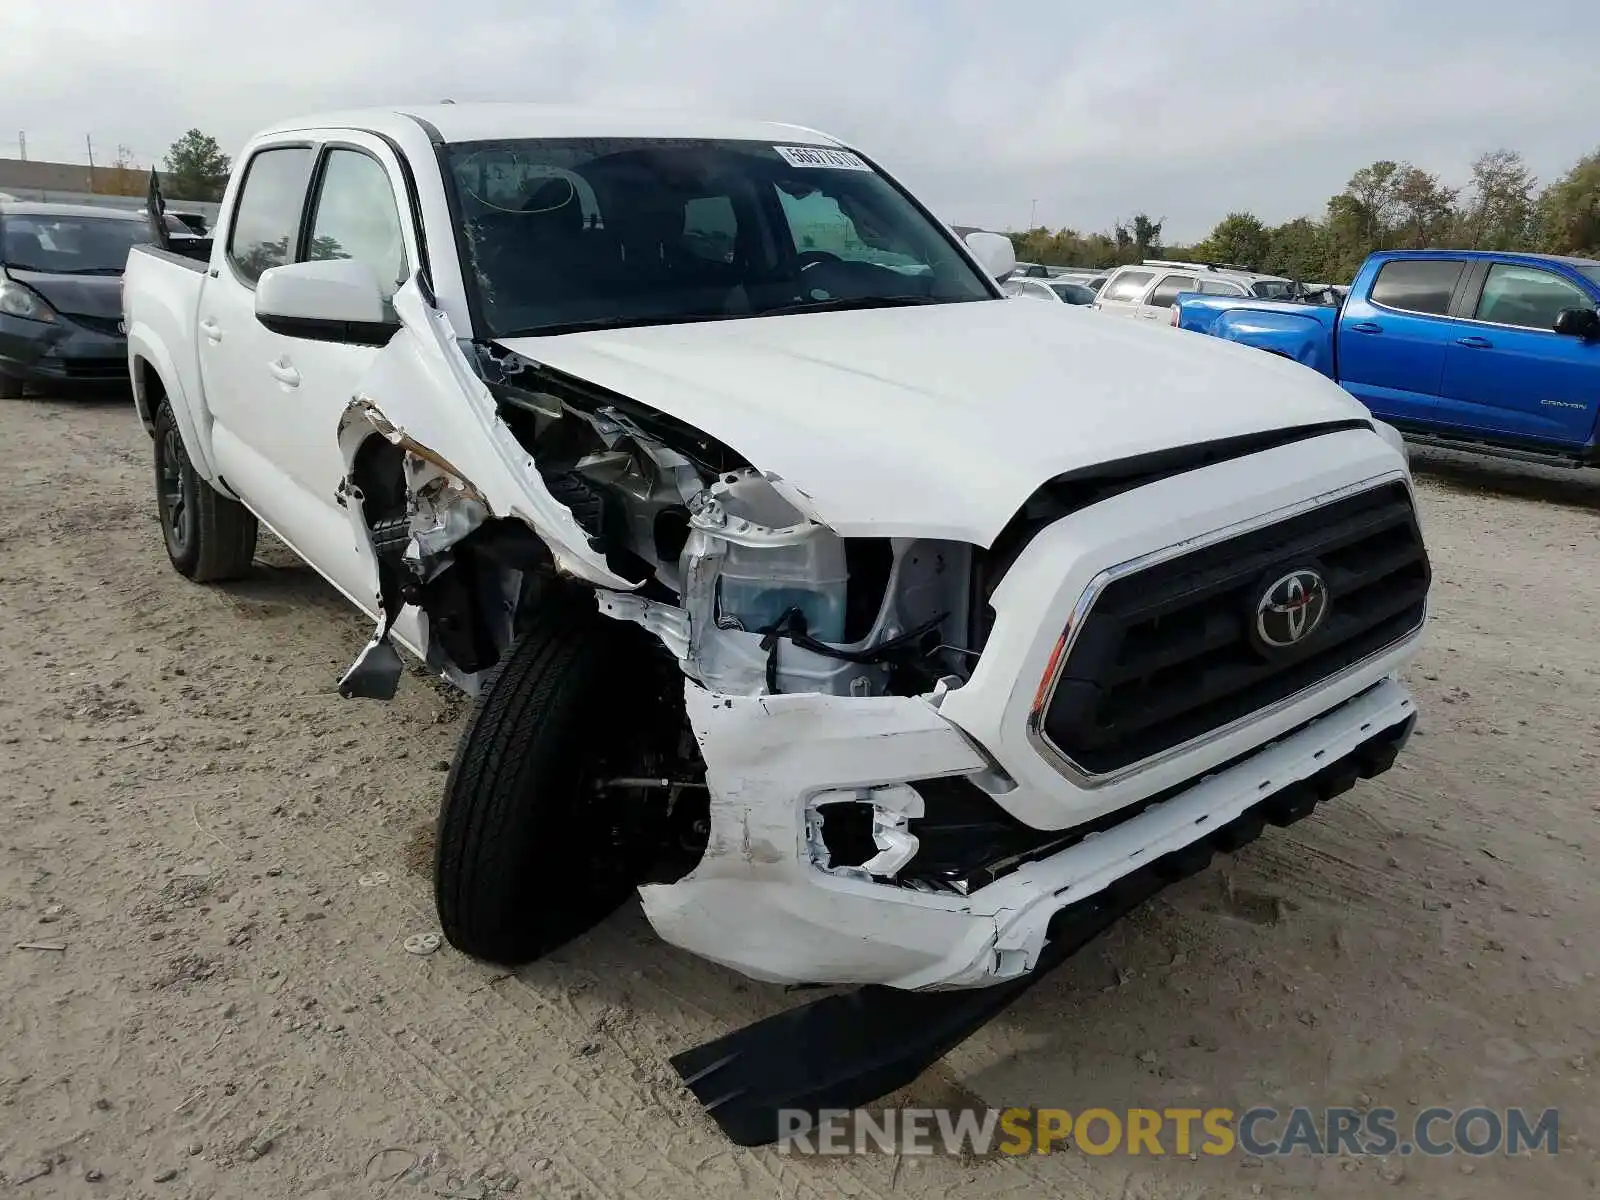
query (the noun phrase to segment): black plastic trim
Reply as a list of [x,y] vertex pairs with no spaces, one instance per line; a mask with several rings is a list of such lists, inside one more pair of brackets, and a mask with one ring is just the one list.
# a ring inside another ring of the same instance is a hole
[[388,344],[400,327],[397,323],[375,322],[354,322],[256,314],[256,319],[269,330],[282,336],[305,340],[380,347]]

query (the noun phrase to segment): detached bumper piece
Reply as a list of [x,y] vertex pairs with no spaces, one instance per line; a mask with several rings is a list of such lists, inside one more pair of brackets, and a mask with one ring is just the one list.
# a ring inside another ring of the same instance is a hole
[[1255,839],[1268,824],[1287,826],[1309,815],[1317,804],[1389,769],[1414,726],[1415,714],[1371,737],[1312,777],[1265,796],[1234,821],[1196,842],[1118,880],[1113,886],[1059,912],[1051,921],[1049,940],[1032,972],[1015,980],[987,988],[917,993],[872,985],[828,997],[765,1019],[672,1057],[672,1064],[704,1108],[734,1143],[744,1146],[768,1145],[780,1136],[779,1110],[849,1109],[865,1105],[905,1085],[998,1014],[1047,973],[1165,886],[1206,868],[1216,850],[1233,851]]

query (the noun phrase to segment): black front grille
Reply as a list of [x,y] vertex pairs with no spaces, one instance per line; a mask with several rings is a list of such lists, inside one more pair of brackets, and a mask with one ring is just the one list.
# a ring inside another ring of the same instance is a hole
[[[1423,620],[1431,572],[1407,487],[1398,481],[1179,556],[1114,580],[1098,595],[1075,640],[1042,718],[1042,732],[1050,744],[1088,774],[1110,773],[1208,733],[1315,685],[1408,636]],[[1267,649],[1251,636],[1258,603],[1272,581],[1300,568],[1314,571],[1326,582],[1327,608],[1319,626],[1299,644]]]
[[63,371],[67,378],[89,380],[113,380],[126,377],[128,372],[128,365],[125,358],[69,358],[61,360]]
[[73,322],[91,330],[110,336],[122,336],[119,326],[122,319],[118,317],[93,316],[82,314],[68,314]]

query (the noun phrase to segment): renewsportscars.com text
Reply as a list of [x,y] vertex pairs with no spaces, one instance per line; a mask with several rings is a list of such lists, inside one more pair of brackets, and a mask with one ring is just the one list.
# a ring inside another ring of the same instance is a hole
[[1252,1108],[1239,1113],[1229,1108],[1091,1108],[1075,1112],[1061,1108],[830,1110],[780,1110],[779,1152],[806,1155],[924,1154],[999,1155],[1047,1154],[1073,1147],[1089,1155],[1203,1155],[1219,1157],[1237,1153],[1261,1157],[1293,1155],[1424,1156],[1558,1153],[1559,1115],[1556,1109],[1428,1107],[1404,1118],[1393,1108]]

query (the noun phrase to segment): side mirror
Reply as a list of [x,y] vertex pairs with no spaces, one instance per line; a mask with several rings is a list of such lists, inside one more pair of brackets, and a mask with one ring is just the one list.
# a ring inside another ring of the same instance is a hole
[[1558,334],[1573,336],[1586,341],[1600,338],[1600,316],[1594,309],[1578,308],[1567,308],[1559,311],[1553,327]]
[[983,231],[976,231],[966,235],[965,243],[984,269],[995,280],[1002,281],[1010,277],[1016,270],[1016,258],[1014,246],[1009,238],[1000,234]]
[[256,286],[255,311],[258,321],[274,333],[302,339],[379,346],[386,344],[400,326],[386,311],[381,289],[371,268],[350,258],[300,262],[263,271]]

